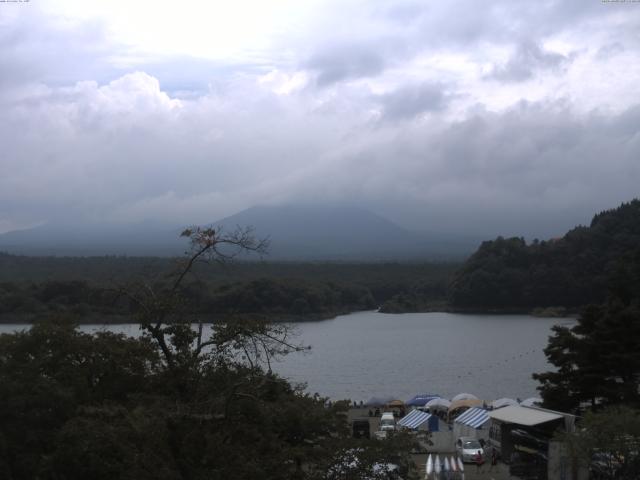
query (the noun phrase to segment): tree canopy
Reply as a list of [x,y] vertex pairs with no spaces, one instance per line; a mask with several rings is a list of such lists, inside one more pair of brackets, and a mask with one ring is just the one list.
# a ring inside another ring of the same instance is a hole
[[596,214],[588,227],[576,227],[561,238],[544,241],[535,240],[529,244],[522,238],[498,238],[493,241],[484,242],[456,274],[450,286],[449,299],[452,306],[460,308],[507,309],[531,309],[537,307],[561,306],[577,309],[588,304],[603,302],[607,297],[609,281],[616,273],[620,260],[626,256],[640,245],[640,200],[636,199],[615,209]]
[[560,438],[565,444],[567,452],[585,468],[589,470],[589,478],[596,480],[637,480],[640,476],[640,412],[636,409],[632,409],[628,407],[617,406],[607,408],[599,412],[588,412],[582,420],[578,428],[573,432],[561,434]]
[[[310,396],[270,371],[271,358],[300,349],[292,340],[285,325],[273,325],[254,317],[233,316],[216,323],[210,337],[204,337],[200,328],[193,328],[193,317],[183,315],[188,298],[181,287],[197,262],[205,259],[221,261],[231,254],[228,248],[261,249],[249,234],[227,236],[210,229],[195,229],[185,233],[193,240],[193,251],[160,285],[131,283],[117,292],[133,303],[142,331],[137,339],[102,331],[93,335],[80,332],[68,315],[39,321],[29,330],[0,336],[0,477],[10,480],[40,479],[296,479],[387,478],[375,465],[392,462],[408,466],[409,440],[401,435],[384,441],[351,439],[345,414],[347,406],[343,401],[327,405],[324,398]],[[357,461],[347,462],[356,452]]]
[[603,304],[587,306],[583,311],[573,327],[555,326],[545,353],[550,363],[558,368],[554,371],[534,374],[534,378],[541,382],[539,389],[547,406],[563,410],[574,410],[584,403],[590,404],[592,408],[607,405],[624,405],[640,407],[640,299],[640,247],[620,259],[615,268],[609,286],[609,297]]

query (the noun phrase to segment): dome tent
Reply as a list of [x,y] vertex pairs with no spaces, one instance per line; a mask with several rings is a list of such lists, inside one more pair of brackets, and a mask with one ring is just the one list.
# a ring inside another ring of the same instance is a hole
[[454,402],[462,400],[479,400],[477,399],[479,398],[472,394],[468,393],[461,393],[459,394],[454,396],[450,401]]
[[464,399],[451,402],[451,404],[448,410],[449,418],[454,418],[464,410],[474,407],[480,407],[484,404],[481,400],[477,399]]
[[417,394],[411,399],[406,402],[406,405],[409,406],[423,407],[430,401],[436,398],[440,398],[440,396],[436,394]]
[[430,410],[442,410],[447,411],[452,403],[448,400],[443,398],[436,398],[431,400],[425,404],[425,408],[426,408]]

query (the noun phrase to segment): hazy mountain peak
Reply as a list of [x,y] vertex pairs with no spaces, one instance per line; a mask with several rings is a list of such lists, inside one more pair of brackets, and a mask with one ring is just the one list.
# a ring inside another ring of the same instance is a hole
[[[228,233],[238,227],[253,227],[256,236],[260,238],[270,237],[271,247],[267,259],[316,260],[403,260],[419,258],[438,258],[460,256],[471,252],[476,245],[462,242],[456,246],[449,240],[435,239],[405,229],[385,218],[360,207],[347,205],[305,205],[288,204],[276,206],[255,206],[212,223],[225,228]],[[28,230],[10,232],[0,236],[0,251],[31,255],[58,255],[83,256],[112,254],[155,256],[182,255],[187,247],[186,239],[179,237],[181,227],[150,222],[142,222],[137,224],[110,224],[104,223],[71,225],[67,224],[42,225]]]

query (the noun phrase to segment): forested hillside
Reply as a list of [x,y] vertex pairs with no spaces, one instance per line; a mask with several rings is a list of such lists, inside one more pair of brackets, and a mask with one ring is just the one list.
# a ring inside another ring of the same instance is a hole
[[568,232],[563,238],[546,241],[537,241],[527,244],[523,238],[498,238],[493,241],[484,242],[456,274],[449,290],[449,300],[452,308],[507,309],[529,309],[539,307],[561,306],[573,309],[589,304],[602,302],[607,296],[609,285],[624,282],[624,265],[638,260],[637,252],[640,247],[640,201],[636,199],[617,208],[595,215],[589,227],[579,226]]
[[[195,277],[184,284],[183,292],[189,312],[208,315],[251,314],[265,315],[274,320],[299,320],[329,318],[342,313],[375,308],[394,296],[409,294],[417,283],[433,286],[425,295],[427,299],[442,302],[446,299],[446,285],[459,264],[446,263],[364,263],[232,262],[227,264],[200,264],[194,267]],[[0,322],[30,321],[40,315],[51,313],[73,313],[83,322],[103,323],[129,321],[132,317],[132,308],[126,296],[118,295],[118,290],[132,282],[141,281],[161,288],[167,272],[175,266],[177,259],[142,257],[26,257],[0,253]]]
[[[186,283],[181,293],[186,303],[184,309],[186,314],[204,314],[213,318],[220,315],[251,314],[268,316],[272,320],[298,320],[327,318],[354,311],[375,309],[376,304],[368,288],[351,284],[338,284],[331,282],[311,282],[299,280],[264,279],[213,286],[196,282]],[[5,283],[0,283],[0,322],[28,321],[41,315],[67,313],[76,314],[84,323],[130,322],[137,307],[116,287],[100,287],[81,281],[51,281],[32,285]],[[158,289],[166,288],[160,283],[155,283]]]

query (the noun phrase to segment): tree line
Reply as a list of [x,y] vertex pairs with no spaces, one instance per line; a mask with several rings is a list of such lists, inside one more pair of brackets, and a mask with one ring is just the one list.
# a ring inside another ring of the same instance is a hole
[[[582,308],[574,326],[555,326],[544,353],[554,369],[532,375],[540,384],[539,388],[545,407],[576,413],[580,422],[576,430],[559,436],[565,443],[567,452],[590,471],[590,478],[603,479],[636,479],[640,477],[640,348],[640,244],[637,240],[638,226],[638,202],[634,201],[615,210],[597,215],[584,238],[589,238],[589,247],[581,250],[584,255],[600,250],[606,258],[599,260],[600,276],[605,285],[597,294],[584,302],[590,304]],[[603,249],[610,250],[605,256]]]
[[484,242],[455,275],[448,291],[449,302],[453,308],[505,309],[530,310],[537,307],[563,306],[575,310],[592,303],[603,303],[607,297],[609,285],[614,282],[627,257],[640,243],[640,201],[636,199],[617,208],[597,214],[588,227],[576,227],[561,238],[544,241],[535,240],[529,244],[522,238],[505,238],[499,237],[495,240]]
[[544,406],[556,410],[572,412],[582,417],[576,431],[561,435],[569,453],[590,469],[592,479],[636,479],[640,477],[640,348],[640,247],[625,256],[608,285],[608,294],[604,302],[583,308],[574,326],[553,326],[553,332],[544,351],[553,370],[532,375],[541,384],[538,388],[544,401]]
[[[274,279],[264,278],[243,282],[213,285],[193,280],[181,286],[182,293],[192,314],[210,315],[212,319],[220,315],[237,314],[252,314],[269,316],[273,320],[295,320],[330,317],[343,313],[376,308],[376,303],[369,289],[355,284],[340,284],[332,282],[315,282],[296,279]],[[114,286],[102,287],[83,281],[49,281],[37,284],[19,284],[7,282],[0,283],[0,317],[7,321],[14,321],[48,313],[71,313],[85,319],[91,318],[105,322],[133,320],[136,306]],[[152,285],[160,291],[167,286],[166,282],[156,281]]]
[[[180,285],[193,313],[215,316],[237,313],[267,315],[272,319],[297,320],[326,318],[353,311],[373,309],[388,302],[397,302],[397,298],[425,298],[429,301],[442,303],[446,298],[446,287],[458,264],[448,263],[337,263],[238,262],[215,266],[195,263],[192,268],[194,275]],[[106,323],[127,321],[132,318],[133,306],[115,290],[114,286],[145,281],[161,291],[164,282],[163,275],[176,265],[176,259],[129,257],[90,257],[86,258],[24,257],[0,253],[0,321],[9,322],[29,321],[36,316],[47,313],[69,313],[78,315],[81,321]]]

